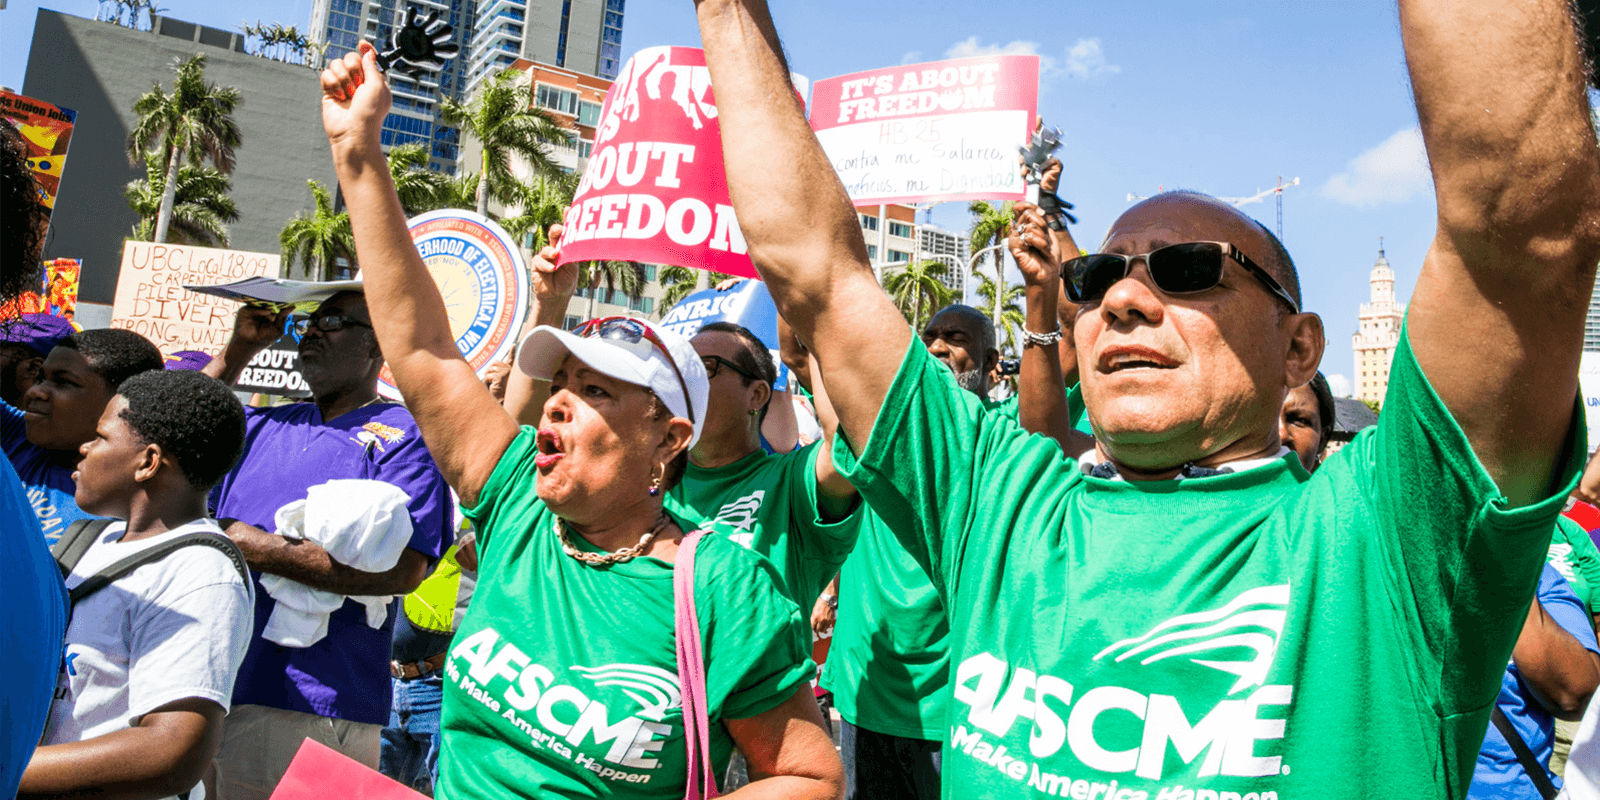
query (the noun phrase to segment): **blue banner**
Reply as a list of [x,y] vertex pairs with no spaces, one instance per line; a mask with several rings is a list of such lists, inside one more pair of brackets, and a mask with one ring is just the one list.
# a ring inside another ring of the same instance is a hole
[[690,339],[702,326],[715,322],[732,322],[747,328],[766,345],[778,370],[778,377],[773,391],[782,391],[788,388],[788,371],[779,357],[777,325],[778,315],[776,308],[763,282],[746,278],[724,292],[713,288],[696,292],[687,296],[668,311],[659,326]]

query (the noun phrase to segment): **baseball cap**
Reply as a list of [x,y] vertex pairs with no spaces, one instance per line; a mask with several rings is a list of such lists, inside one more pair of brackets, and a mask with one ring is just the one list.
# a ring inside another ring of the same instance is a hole
[[550,326],[539,326],[525,337],[519,349],[516,363],[525,373],[539,380],[548,380],[568,353],[601,374],[652,390],[674,416],[688,419],[694,424],[690,447],[696,444],[703,428],[709,393],[708,381],[702,361],[687,339],[665,330],[658,329],[645,320],[632,317],[608,317],[591,320],[570,333]]
[[0,321],[0,342],[20,344],[29,348],[44,356],[65,338],[75,332],[73,324],[63,317],[44,313],[25,313],[14,319]]

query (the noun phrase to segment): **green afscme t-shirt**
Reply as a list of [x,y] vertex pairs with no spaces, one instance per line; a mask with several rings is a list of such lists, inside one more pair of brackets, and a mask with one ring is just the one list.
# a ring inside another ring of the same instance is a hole
[[[478,530],[479,574],[475,595],[454,638],[445,667],[439,788],[443,797],[682,798],[686,757],[674,632],[673,565],[648,556],[598,569],[565,555],[553,527],[556,518],[536,495],[535,433],[525,426],[496,466],[475,507],[462,510]],[[770,563],[720,537],[703,537],[696,555],[695,597],[702,632],[714,761],[723,770],[734,745],[718,720],[750,718],[778,706],[807,682],[816,670],[801,642],[804,625],[797,606],[783,594]],[[573,534],[577,547],[588,544]]]
[[1568,484],[1537,504],[1510,510],[1450,414],[1426,381],[1402,335],[1381,419],[1311,477],[1291,454],[1236,473],[1181,481],[1130,482],[1089,477],[1053,445],[951,388],[948,372],[917,343],[907,353],[859,459],[841,442],[834,460],[943,588],[951,630],[951,699],[941,773],[946,797],[1093,797],[1132,800],[1179,798],[1459,797],[1465,793],[1509,656],[1531,600],[1558,511],[1582,467],[1582,425],[1573,425],[1557,485]]
[[1580,600],[1591,616],[1600,614],[1600,552],[1586,531],[1577,523],[1563,515],[1557,518],[1555,531],[1549,545],[1547,560],[1569,583],[1574,593]]
[[845,720],[869,731],[908,738],[942,740],[949,696],[949,627],[944,605],[926,571],[871,509],[864,507],[857,546],[842,567],[836,623],[820,685],[833,693],[835,706]]
[[710,469],[688,464],[681,482],[666,496],[666,508],[672,513],[769,559],[782,577],[787,594],[808,615],[818,596],[837,573],[856,542],[859,525],[855,512],[833,523],[822,519],[818,509],[816,466],[821,441],[784,454],[754,453],[732,464]]

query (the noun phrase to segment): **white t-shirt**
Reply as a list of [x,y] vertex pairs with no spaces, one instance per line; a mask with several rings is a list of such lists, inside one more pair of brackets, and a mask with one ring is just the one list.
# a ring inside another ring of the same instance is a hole
[[[58,744],[85,740],[137,725],[144,714],[175,700],[200,697],[228,708],[235,678],[253,633],[253,590],[225,554],[209,546],[188,546],[141,566],[75,605],[65,635],[64,661],[43,744]],[[223,533],[213,520],[201,519],[160,535],[127,544],[120,541],[127,524],[114,521],[83,556],[65,582],[69,590],[116,561],[179,536],[200,532]]]

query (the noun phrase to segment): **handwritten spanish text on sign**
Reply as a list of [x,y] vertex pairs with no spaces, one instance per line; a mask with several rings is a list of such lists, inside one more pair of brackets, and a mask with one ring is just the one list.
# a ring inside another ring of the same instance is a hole
[[730,202],[723,163],[718,115],[702,50],[679,47],[652,47],[639,52],[629,61],[607,95],[595,139],[594,148],[572,205],[567,212],[561,246],[563,262],[615,259],[684,266],[755,278],[756,274]]
[[125,244],[110,327],[133,330],[151,340],[164,353],[193,349],[215,356],[220,353],[232,331],[234,316],[241,303],[184,289],[184,284],[219,284],[255,276],[279,277],[280,255],[146,242],[129,241]]
[[1028,140],[1037,112],[1039,60],[1038,56],[994,56],[926,63],[864,72],[818,81],[813,92],[811,124],[852,200],[858,205],[980,199],[1023,200],[1025,188],[1019,173],[1017,148]]

